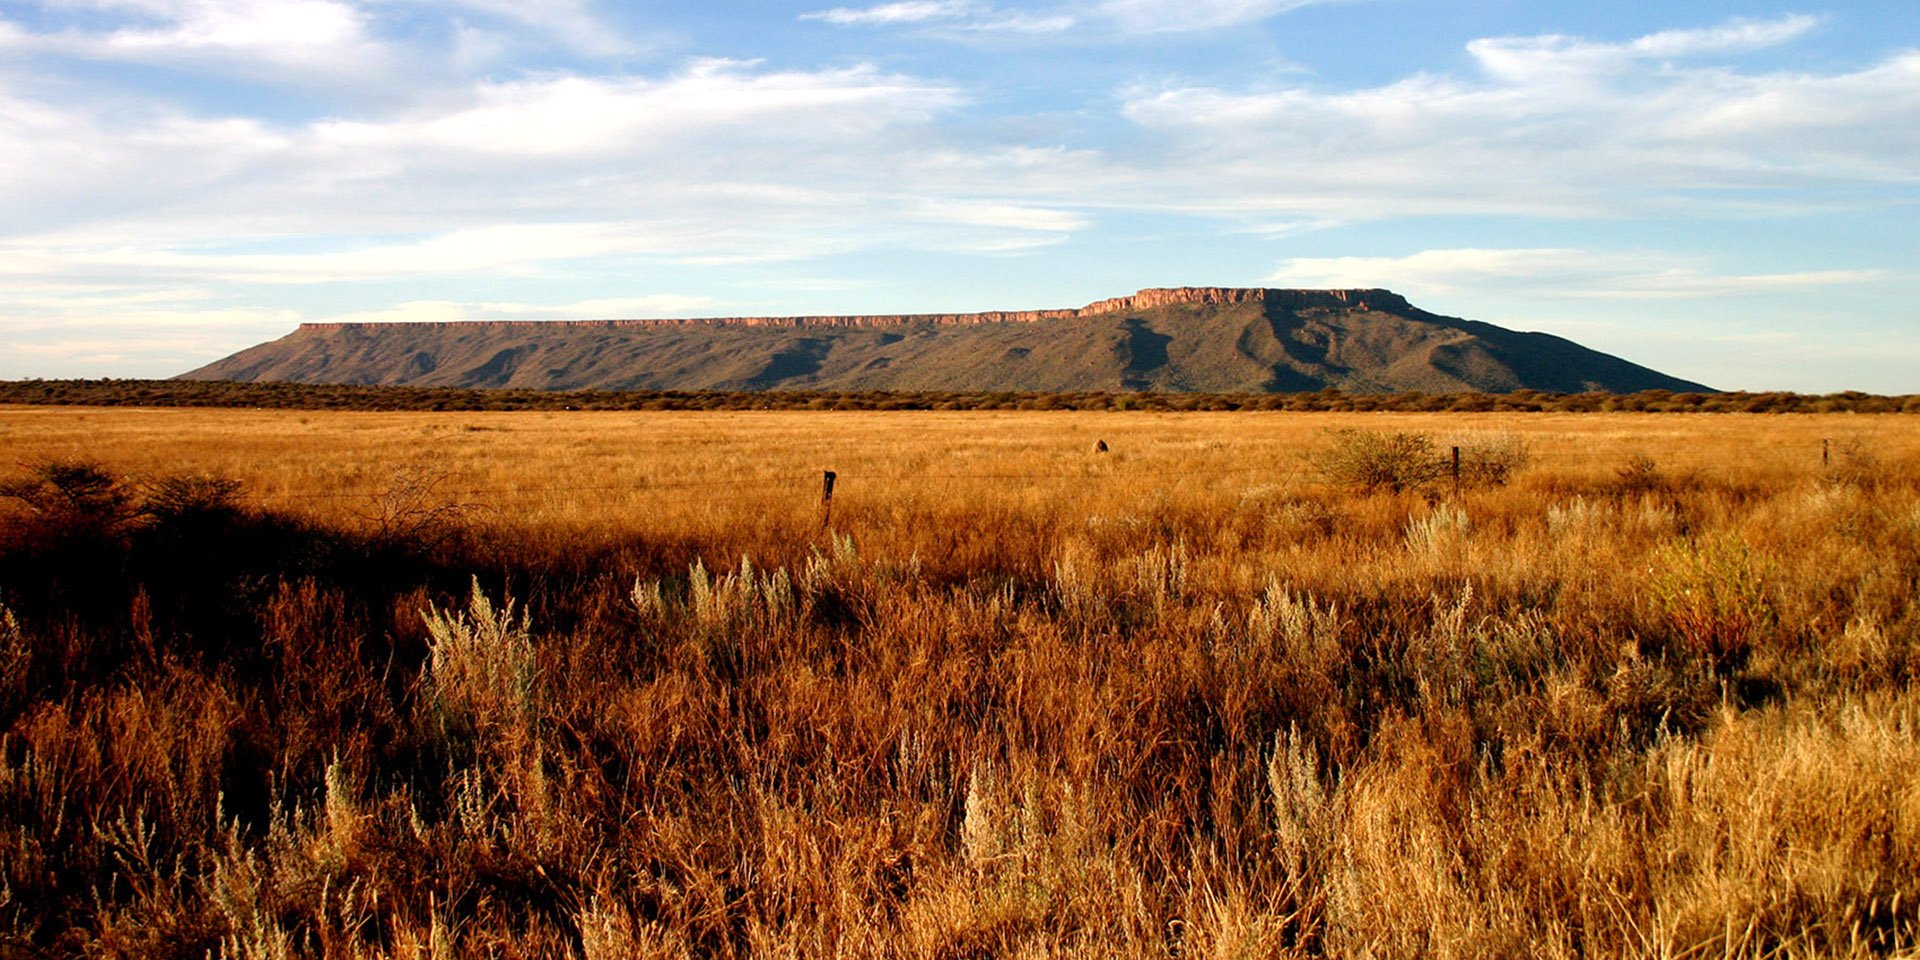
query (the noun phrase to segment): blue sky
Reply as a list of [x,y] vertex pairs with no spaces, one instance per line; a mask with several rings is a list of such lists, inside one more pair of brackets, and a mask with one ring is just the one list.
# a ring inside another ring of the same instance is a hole
[[169,376],[314,320],[516,319],[935,311],[1072,306],[1150,285],[1387,286],[1435,312],[1558,334],[1721,389],[1920,392],[1920,32],[1910,0],[1775,6],[1754,3],[1606,4],[1552,0],[939,0],[619,4],[574,0],[0,0],[0,377]]

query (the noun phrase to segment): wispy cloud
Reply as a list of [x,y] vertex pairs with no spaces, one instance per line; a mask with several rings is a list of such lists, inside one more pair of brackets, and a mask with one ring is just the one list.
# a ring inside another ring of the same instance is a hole
[[[776,51],[770,60],[636,57],[602,5],[576,0],[538,9],[496,0],[26,0],[1,15],[0,151],[0,353],[101,340],[87,318],[120,317],[104,339],[137,340],[142,324],[178,326],[182,342],[229,349],[307,315],[314,300],[391,316],[523,317],[679,313],[671,300],[643,297],[622,308],[622,291],[689,273],[780,276],[784,291],[878,283],[861,254],[1021,254],[1076,239],[1072,264],[1151,243],[1102,232],[1115,223],[1224,244],[1284,242],[1300,250],[1304,231],[1395,232],[1383,222],[1431,216],[1520,217],[1566,225],[1565,238],[1389,257],[1289,260],[1272,283],[1391,286],[1410,292],[1488,290],[1587,303],[1887,287],[1884,275],[1849,268],[1772,271],[1728,260],[1592,249],[1579,222],[1706,214],[1721,221],[1834,208],[1852,200],[1880,211],[1920,196],[1920,50],[1858,57],[1845,66],[1780,68],[1775,50],[1824,29],[1819,17],[1783,16],[1601,39],[1560,35],[1481,38],[1434,61],[1460,65],[1346,83],[1336,74],[1250,74],[1243,65],[1193,67],[1197,36],[1162,45],[1165,33],[1232,28],[1289,13],[1298,0],[892,0],[826,0],[782,41],[847,29],[882,67],[756,42],[706,52]],[[1139,74],[1182,79],[1078,94],[995,89],[998,74],[895,56],[878,41],[892,31],[941,36],[1078,33],[1027,46],[1036,57],[1112,57],[1079,45],[1138,38]],[[257,96],[256,78],[306,84],[285,112]],[[391,93],[383,99],[332,94],[343,73]],[[121,61],[197,75],[177,85],[151,83],[152,70],[114,71]]]
[[5,308],[0,310],[0,379],[30,376],[149,376],[157,370],[177,372],[196,367],[249,345],[286,334],[302,321],[405,323],[502,320],[631,319],[711,315],[725,308],[709,297],[666,293],[546,303],[485,301],[417,300],[371,310],[311,314],[285,308],[220,304],[220,298],[207,289],[127,288],[47,285],[36,295],[27,295],[22,284],[5,284]]
[[1087,216],[1073,211],[1008,203],[955,200],[918,200],[907,203],[903,208],[903,214],[920,221],[947,224],[961,224],[1062,234],[1084,229],[1089,223]]
[[1035,156],[949,142],[936,123],[967,100],[951,86],[861,66],[783,72],[752,62],[704,59],[662,76],[553,74],[482,83],[392,116],[273,125],[250,119],[206,120],[157,104],[152,113],[73,110],[12,93],[0,77],[0,204],[23,214],[0,224],[0,280],[121,278],[129,284],[315,284],[442,276],[538,276],[557,263],[649,259],[711,264],[814,257],[876,246],[996,252],[1052,243],[1089,222],[1065,205],[1023,197],[1016,181]]
[[[1815,27],[1811,18],[1791,17],[1656,34],[1620,43],[1536,39],[1534,46],[1583,50],[1575,78],[1519,70],[1499,58],[1527,43],[1476,44],[1478,76],[1419,75],[1362,89],[1174,87],[1123,90],[1120,115],[1134,134],[1097,148],[988,142],[944,122],[974,105],[959,86],[865,66],[783,71],[755,62],[704,58],[659,75],[557,72],[467,83],[397,112],[299,123],[191,115],[163,101],[72,104],[37,98],[0,82],[0,182],[2,273],[44,268],[63,276],[126,269],[177,282],[207,276],[275,283],[504,268],[583,258],[666,256],[709,262],[816,255],[902,241],[993,250],[1053,241],[1090,225],[1089,210],[1181,211],[1219,217],[1238,229],[1275,235],[1333,224],[1429,213],[1607,218],[1672,209],[1794,207],[1804,190],[1920,182],[1920,56],[1909,52],[1850,73],[1750,72],[1663,58],[1785,42]],[[981,8],[935,0],[898,17]],[[1233,2],[1217,9],[1237,16],[1265,6]]]
[[382,309],[334,314],[318,318],[327,322],[376,323],[398,323],[523,320],[645,319],[689,316],[714,310],[715,301],[708,297],[671,294],[656,294],[646,296],[594,299],[558,304],[543,304],[512,302],[468,302],[441,300],[410,301]]
[[104,28],[74,26],[34,33],[13,24],[0,25],[0,48],[92,59],[159,64],[200,72],[229,73],[284,79],[302,77],[317,83],[330,75],[336,83],[360,83],[366,75],[390,76],[396,63],[390,48],[371,32],[368,11],[344,0],[251,0],[241,3],[200,0],[100,0],[70,4],[45,4],[49,8],[94,8],[123,16],[121,24]]
[[1259,21],[1329,0],[1103,0],[1094,7],[1097,16],[1110,22],[1126,34],[1143,34],[1185,32],[1214,29]]
[[37,249],[52,251],[103,242],[112,234],[135,243],[147,228],[177,245],[265,236],[412,234],[514,224],[684,219],[725,226],[776,208],[834,210],[869,204],[865,197],[900,195],[898,167],[871,162],[885,156],[899,163],[938,144],[929,124],[964,101],[951,87],[860,66],[809,72],[763,70],[752,64],[707,60],[662,77],[556,75],[471,86],[462,94],[391,117],[275,126],[251,119],[200,120],[156,103],[151,111],[73,109],[11,93],[0,80],[0,203],[19,213],[0,225],[0,237],[32,235]]
[[1333,0],[1102,0],[1092,3],[1059,4],[1032,10],[1020,10],[963,0],[902,0],[864,7],[838,7],[801,14],[801,19],[846,26],[931,26],[955,34],[1057,33],[1077,29],[1092,37],[1104,36],[1118,38],[1202,31],[1260,21],[1298,8]]
[[1126,91],[1124,113],[1142,133],[1141,162],[1163,173],[1162,190],[1203,210],[1243,210],[1249,215],[1366,218],[1416,214],[1509,214],[1608,218],[1638,213],[1793,206],[1796,190],[1867,184],[1920,185],[1920,61],[1920,53],[1902,53],[1853,73],[1742,72],[1720,64],[1693,64],[1683,56],[1784,41],[1814,28],[1810,18],[1792,17],[1647,36],[1622,44],[1598,44],[1558,37],[1474,42],[1468,46],[1481,70],[1477,77],[1418,74],[1372,89],[1333,90],[1304,86],[1246,91],[1194,85]]
[[[446,73],[446,67],[485,67],[515,49],[549,47],[588,57],[614,57],[637,53],[647,46],[595,13],[591,0],[549,0],[535,5],[508,0],[63,0],[28,0],[20,6],[38,8],[46,25],[36,31],[0,18],[0,50],[102,61],[149,64],[194,74],[231,76],[337,90],[420,85],[423,78]],[[433,23],[436,29],[420,30],[421,22]]]
[[183,296],[81,298],[63,304],[50,299],[34,304],[17,303],[0,291],[0,380],[38,376],[151,376],[157,372],[176,373],[208,362],[247,344],[281,335],[301,320],[292,309],[225,305],[203,294]]
[[1642,61],[1690,58],[1709,55],[1751,52],[1792,42],[1821,26],[1823,18],[1805,15],[1789,15],[1769,20],[1735,19],[1712,27],[1657,32],[1622,43],[1607,43],[1560,35],[1487,38],[1469,42],[1467,49],[1482,69],[1490,75],[1520,82],[1622,69]]
[[[857,137],[900,122],[923,122],[963,101],[955,89],[861,67],[808,72],[761,71],[753,62],[702,59],[671,78],[557,76],[476,85],[464,104],[423,111],[392,120],[324,122],[312,128],[316,139],[351,150],[444,149],[472,155],[582,157],[611,154],[660,155],[694,137],[720,131],[740,140],[806,141]],[[830,122],[830,128],[807,133],[809,122]]]
[[840,7],[801,14],[800,19],[819,21],[839,25],[888,25],[959,19],[971,15],[974,6],[964,0],[905,0],[861,8]]
[[1876,270],[1829,270],[1760,274],[1727,274],[1714,272],[1708,265],[1666,252],[1629,252],[1560,248],[1457,248],[1428,250],[1401,257],[1294,258],[1285,262],[1267,281],[1287,286],[1347,288],[1387,287],[1411,295],[1496,291],[1506,296],[1601,300],[1673,300],[1770,294],[1860,284],[1884,277]]
[[522,42],[529,31],[579,53],[597,57],[614,56],[633,53],[646,47],[643,42],[622,32],[594,11],[591,0],[542,0],[534,4],[521,0],[413,0],[430,5],[443,4],[459,10],[476,12],[512,25],[511,35],[502,35],[502,31],[492,31],[494,42],[505,45]]
[[220,251],[145,244],[124,246],[90,245],[51,250],[37,258],[16,259],[12,267],[0,266],[0,278],[14,270],[87,276],[116,275],[166,280],[181,278],[261,284],[296,284],[525,270],[539,264],[608,255],[626,250],[635,231],[615,224],[577,223],[545,225],[504,225],[438,233],[408,242],[363,244],[339,250],[281,253]]

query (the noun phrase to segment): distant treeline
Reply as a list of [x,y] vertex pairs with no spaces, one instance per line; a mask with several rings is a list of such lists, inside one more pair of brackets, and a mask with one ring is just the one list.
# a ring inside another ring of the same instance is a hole
[[1623,395],[1598,392],[1563,394],[1524,390],[1507,393],[1347,393],[1331,389],[1305,393],[1244,394],[1182,393],[863,392],[561,391],[210,381],[100,379],[0,381],[0,403],[95,406],[208,407],[406,411],[613,410],[1055,410],[1234,411],[1531,412],[1920,413],[1920,395],[1885,396],[1854,392],[1820,395],[1774,392],[1678,393],[1659,389]]

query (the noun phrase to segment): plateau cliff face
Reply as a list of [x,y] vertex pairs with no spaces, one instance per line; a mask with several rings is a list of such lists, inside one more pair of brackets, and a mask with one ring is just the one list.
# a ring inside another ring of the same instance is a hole
[[1071,309],[948,314],[392,324],[304,324],[292,333],[183,375],[187,379],[563,389],[1170,391],[1273,392],[1338,388],[1350,391],[1510,391],[1524,388],[1561,392],[1707,389],[1550,336],[1428,314],[1390,291],[1184,287],[1149,289]]

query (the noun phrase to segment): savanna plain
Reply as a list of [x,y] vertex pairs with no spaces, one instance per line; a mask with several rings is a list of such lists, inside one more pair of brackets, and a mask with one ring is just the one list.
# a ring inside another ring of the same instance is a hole
[[1912,956],[1920,939],[1920,421],[1908,415],[880,412],[416,413],[6,407],[0,425],[0,956],[343,957],[1749,957]]

